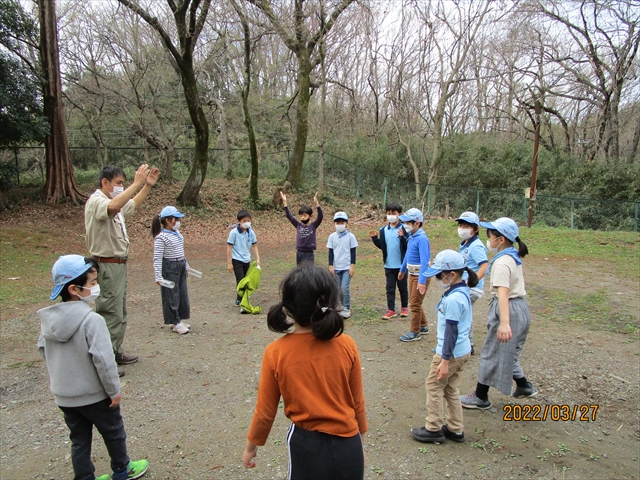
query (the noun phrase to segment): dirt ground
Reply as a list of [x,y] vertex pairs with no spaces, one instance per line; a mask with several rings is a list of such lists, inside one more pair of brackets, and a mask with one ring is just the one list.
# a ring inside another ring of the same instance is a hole
[[[422,426],[426,415],[424,382],[436,340],[433,331],[418,342],[403,344],[397,338],[408,330],[408,319],[380,320],[386,306],[381,255],[368,239],[368,231],[377,224],[362,221],[353,227],[359,242],[357,275],[352,279],[352,318],[346,322],[346,332],[356,340],[362,360],[369,429],[365,439],[367,459],[365,479],[479,478],[609,479],[640,478],[640,377],[639,342],[636,336],[586,328],[569,321],[553,321],[546,314],[557,290],[569,296],[606,290],[616,299],[619,310],[637,319],[640,303],[637,283],[617,276],[602,261],[583,262],[578,270],[560,259],[546,259],[533,255],[525,260],[525,272],[532,314],[531,329],[521,360],[527,376],[541,393],[530,400],[515,400],[490,389],[491,411],[464,411],[466,443],[424,444],[412,440],[409,428]],[[191,334],[180,336],[163,327],[158,288],[153,282],[151,261],[152,243],[142,224],[129,228],[133,241],[129,271],[129,325],[125,342],[126,351],[140,355],[139,363],[124,368],[122,406],[131,458],[149,458],[148,479],[284,479],[287,473],[286,418],[279,414],[266,445],[258,449],[258,469],[244,470],[241,456],[256,397],[263,347],[279,336],[267,330],[265,315],[241,315],[233,305],[234,278],[226,270],[225,252],[226,224],[220,220],[194,242],[188,235],[204,229],[186,221],[184,226],[189,264],[205,273],[202,279],[189,281],[192,309]],[[68,431],[50,393],[45,366],[35,347],[40,324],[34,311],[49,304],[45,298],[32,304],[11,306],[2,312],[0,379],[1,479],[61,479],[72,477]],[[277,300],[278,282],[295,261],[294,232],[282,215],[253,219],[261,250],[263,277],[261,288],[251,299],[265,310]],[[49,248],[56,253],[83,253],[81,210],[69,210],[62,219],[73,220],[70,245],[81,250],[72,252],[59,241]],[[546,421],[504,421],[505,412],[519,416],[521,406],[549,408]],[[93,449],[98,475],[109,472],[109,458],[98,434]],[[479,352],[488,305],[483,299],[475,307],[476,347]],[[475,387],[479,355],[475,355],[465,370],[461,393],[467,393]],[[325,221],[319,233],[318,263],[326,264],[324,243],[333,225]],[[431,322],[440,293],[432,287],[423,305]],[[575,419],[552,421],[564,405],[578,409]],[[37,217],[20,220],[17,227],[37,227]],[[49,271],[42,273],[42,282],[49,284]],[[453,246],[434,244],[433,251]]]

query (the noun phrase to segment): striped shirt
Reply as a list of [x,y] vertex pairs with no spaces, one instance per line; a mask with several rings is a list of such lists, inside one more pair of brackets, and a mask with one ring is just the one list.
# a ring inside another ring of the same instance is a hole
[[[180,232],[164,229],[156,236],[154,242],[154,262],[155,282],[159,281],[163,279],[162,274],[162,259],[169,259],[173,260],[178,259],[184,259],[184,238]],[[187,262],[187,269],[189,268]]]

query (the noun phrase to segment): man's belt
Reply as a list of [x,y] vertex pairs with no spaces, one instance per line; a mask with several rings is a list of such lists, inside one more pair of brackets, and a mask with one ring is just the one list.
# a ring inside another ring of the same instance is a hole
[[92,257],[98,262],[103,263],[111,263],[122,264],[126,264],[127,260],[127,258],[112,257],[101,257],[96,256]]

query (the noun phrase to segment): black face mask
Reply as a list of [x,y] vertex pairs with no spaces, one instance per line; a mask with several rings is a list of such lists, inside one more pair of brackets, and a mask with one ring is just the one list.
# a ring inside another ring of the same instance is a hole
[[307,220],[301,220],[301,223],[305,224],[305,225],[309,223],[310,219],[310,218],[305,219]]

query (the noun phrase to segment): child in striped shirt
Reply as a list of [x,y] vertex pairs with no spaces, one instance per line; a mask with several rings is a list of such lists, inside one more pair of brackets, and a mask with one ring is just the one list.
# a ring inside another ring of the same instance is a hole
[[[190,306],[187,288],[187,271],[189,267],[184,254],[184,238],[180,232],[180,218],[185,216],[173,206],[165,206],[159,215],[153,218],[151,230],[154,237],[154,270],[156,283],[161,286],[161,295],[164,321],[165,325],[172,325],[173,331],[179,334],[189,333],[190,326],[182,321],[190,318]],[[166,281],[174,283],[172,287],[163,285]]]

